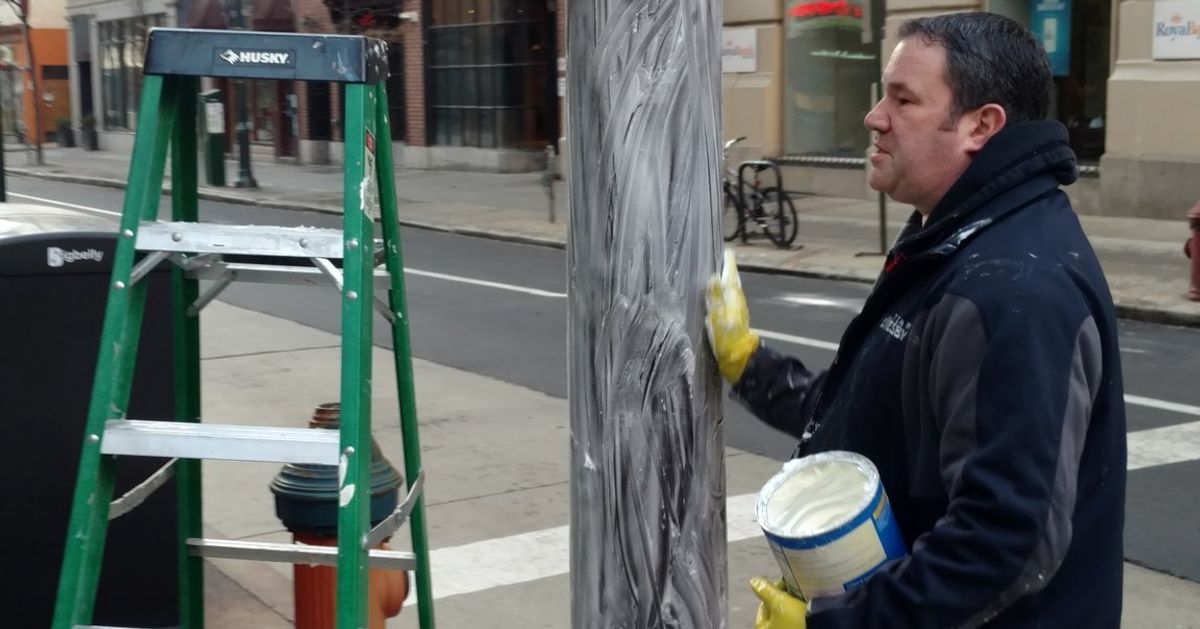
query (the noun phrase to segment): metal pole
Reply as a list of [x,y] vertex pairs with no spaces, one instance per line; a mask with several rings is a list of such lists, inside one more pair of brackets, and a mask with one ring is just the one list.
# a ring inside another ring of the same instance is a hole
[[554,160],[555,158],[553,145],[547,145],[545,149],[546,161],[546,170],[543,176],[543,182],[546,188],[548,199],[548,213],[549,223],[556,223],[556,203],[554,186],[555,178]]
[[27,13],[22,13],[19,17],[22,27],[23,39],[25,40],[27,69],[33,100],[33,105],[32,109],[34,129],[35,162],[39,166],[44,164],[42,145],[42,133],[40,117],[40,90],[36,75],[36,66],[31,39]]
[[3,108],[3,95],[7,90],[3,83],[2,78],[4,73],[0,70],[0,202],[7,202],[5,162],[4,147]]
[[[238,188],[256,188],[257,184],[252,174],[249,141],[249,130],[250,126],[247,105],[246,80],[237,78],[234,82],[235,92],[235,104],[237,111],[238,121],[235,133],[238,146],[238,178],[234,185]],[[244,29],[244,22],[242,8],[242,0],[234,0],[234,14],[231,21],[236,29],[240,30]]]
[[574,0],[568,4],[570,205],[568,242],[571,483],[570,551],[572,622],[574,629],[620,627],[700,627],[720,629],[728,625],[721,383],[704,336],[703,286],[719,260],[720,154],[720,0]]

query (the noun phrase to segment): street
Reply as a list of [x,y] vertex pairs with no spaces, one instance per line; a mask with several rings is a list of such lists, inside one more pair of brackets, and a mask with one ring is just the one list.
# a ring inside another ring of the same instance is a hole
[[[566,262],[564,250],[411,229],[403,230],[414,356],[436,364],[487,377],[561,399],[567,398]],[[1130,462],[1125,539],[1128,562],[1200,583],[1200,465],[1200,389],[1195,382],[1200,369],[1200,330],[1124,321],[1120,325],[1130,447]],[[800,278],[795,276],[744,273],[743,278],[753,324],[768,343],[803,360],[813,370],[826,367],[842,332],[868,293],[870,285]],[[321,330],[337,333],[340,307],[326,289],[234,284],[219,297],[226,304],[286,319]],[[9,180],[10,202],[54,203],[114,218],[121,205],[122,191],[18,177]],[[764,426],[731,401],[726,402],[725,439],[729,447],[779,460],[788,458],[795,440]],[[201,219],[218,222],[339,227],[340,216],[201,201]],[[391,344],[385,326],[376,325],[376,343],[383,348]],[[763,572],[775,568],[763,551]],[[743,589],[731,580],[731,591]]]

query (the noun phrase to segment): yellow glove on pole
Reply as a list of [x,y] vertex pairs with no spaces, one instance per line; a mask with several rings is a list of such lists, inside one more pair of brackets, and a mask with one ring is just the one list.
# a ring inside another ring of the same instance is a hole
[[722,375],[728,382],[735,383],[739,380],[751,356],[759,345],[758,336],[749,330],[747,305],[738,274],[734,252],[726,248],[724,255],[724,264],[721,273],[710,278],[706,293],[706,327],[710,344]]
[[755,577],[750,580],[750,587],[761,602],[759,606],[755,623],[755,629],[806,629],[806,606],[805,602],[790,595],[784,588],[782,581],[774,584],[762,577]]

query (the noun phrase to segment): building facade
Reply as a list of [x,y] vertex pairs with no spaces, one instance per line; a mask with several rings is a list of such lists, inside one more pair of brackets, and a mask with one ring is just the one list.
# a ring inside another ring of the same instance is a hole
[[[872,102],[872,89],[894,45],[898,26],[909,17],[964,10],[987,10],[1007,15],[1031,27],[1046,46],[1056,76],[1051,116],[1065,123],[1084,178],[1068,189],[1082,213],[1176,218],[1200,196],[1200,144],[1186,140],[1200,135],[1200,121],[1181,104],[1200,100],[1200,0],[724,0],[723,135],[748,137],[731,158],[774,157],[786,166],[787,184],[795,190],[841,196],[869,196],[865,183],[869,135],[860,123]],[[309,32],[363,32],[389,42],[392,76],[388,86],[396,164],[414,168],[461,168],[496,171],[527,171],[543,168],[544,146],[555,144],[562,155],[565,132],[565,1],[559,0],[310,0],[65,0],[70,88],[68,100],[74,127],[94,119],[102,148],[127,151],[132,144],[146,31],[154,26],[229,27],[234,7],[241,5],[243,23],[258,30]],[[311,164],[341,161],[340,86],[261,81],[248,86],[251,136],[257,155]],[[204,86],[225,94],[228,138],[236,122],[230,84],[209,80]],[[61,73],[53,53],[46,55],[50,82]],[[52,14],[53,0],[39,0],[37,13]],[[20,100],[19,90],[11,88],[0,97]]]
[[860,0],[725,0],[726,66],[723,83],[725,137],[748,136],[733,159],[770,156],[785,164],[785,177],[790,188],[820,194],[859,196],[871,194],[865,186],[869,137],[861,122],[872,103],[872,89],[896,43],[899,24],[912,17],[957,11],[984,10],[1006,15],[1030,27],[1046,48],[1055,77],[1050,116],[1063,122],[1081,165],[1081,181],[1067,189],[1081,213],[1178,219],[1200,196],[1200,144],[1186,140],[1200,136],[1200,120],[1184,115],[1178,104],[1200,102],[1200,27],[1189,31],[1189,24],[1200,24],[1200,0],[889,0],[885,3]]
[[132,150],[142,83],[145,46],[148,30],[155,26],[177,26],[179,6],[174,0],[66,0],[65,15],[69,31],[68,71],[71,97],[71,120],[77,136],[86,128],[95,130],[99,149],[128,152]]
[[[560,53],[559,6],[542,0],[296,0],[298,22],[306,32],[361,32],[388,42],[392,77],[388,85],[395,163],[411,168],[440,168],[511,172],[531,171],[544,168],[544,147],[560,138],[560,105],[556,70]],[[323,86],[315,95],[305,92],[301,99],[301,161],[308,163],[338,162],[341,158],[341,136],[337,128],[339,98],[335,84],[329,108]],[[329,130],[323,122],[331,119],[335,122]]]
[[[68,81],[68,52],[66,23],[63,17],[63,0],[41,0],[29,4],[28,47],[26,41],[26,33],[11,6],[0,2],[0,109],[3,113],[0,128],[8,140],[31,141],[36,129],[40,127],[43,142],[53,141],[57,123],[69,116],[71,102]],[[28,54],[31,47],[33,55],[32,79],[37,85],[37,102],[33,90],[27,89],[30,79]]]
[[[412,168],[453,168],[495,171],[529,171],[544,168],[544,147],[560,138],[559,61],[561,54],[561,5],[540,0],[176,0],[67,0],[66,11],[71,28],[71,86],[79,101],[73,116],[77,126],[84,117],[95,117],[102,149],[128,150],[132,143],[146,31],[156,26],[223,29],[236,25],[234,8],[241,6],[241,24],[259,31],[364,34],[388,41],[391,77],[387,86],[395,163]],[[251,81],[247,84],[250,133],[255,155],[315,164],[341,162],[341,87],[337,84],[309,84],[285,81]],[[219,90],[225,101],[227,135],[231,149],[237,113],[229,80],[204,80],[203,88]]]

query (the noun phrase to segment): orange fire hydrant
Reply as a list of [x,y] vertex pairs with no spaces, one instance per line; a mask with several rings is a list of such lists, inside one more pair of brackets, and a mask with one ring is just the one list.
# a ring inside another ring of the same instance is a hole
[[[336,568],[329,566],[298,565],[294,566],[294,593],[295,625],[296,629],[334,629],[336,612]],[[368,612],[370,629],[384,629],[386,619],[399,614],[408,592],[408,576],[404,571],[370,569],[369,574]],[[336,546],[336,539],[328,536],[297,533],[294,537],[296,543],[315,545]],[[388,550],[387,543],[381,543],[376,548]]]
[[[338,466],[301,464],[286,464],[271,483],[271,489],[275,496],[276,512],[298,544],[337,546],[338,484]],[[336,567],[296,564],[294,568],[295,629],[334,629],[336,622]],[[385,629],[385,619],[398,615],[410,588],[406,571],[370,569],[369,574],[368,612],[370,629]],[[373,525],[388,517],[398,506],[398,490],[404,482],[398,471],[383,457],[376,444],[372,443],[370,516]],[[317,406],[309,426],[318,429],[337,429],[340,423],[339,404],[327,403]],[[388,549],[385,540],[374,548]]]
[[1188,298],[1194,301],[1200,301],[1200,200],[1188,213],[1189,226],[1192,233],[1190,240],[1185,243],[1184,253],[1191,259],[1191,270],[1190,287],[1187,294]]

